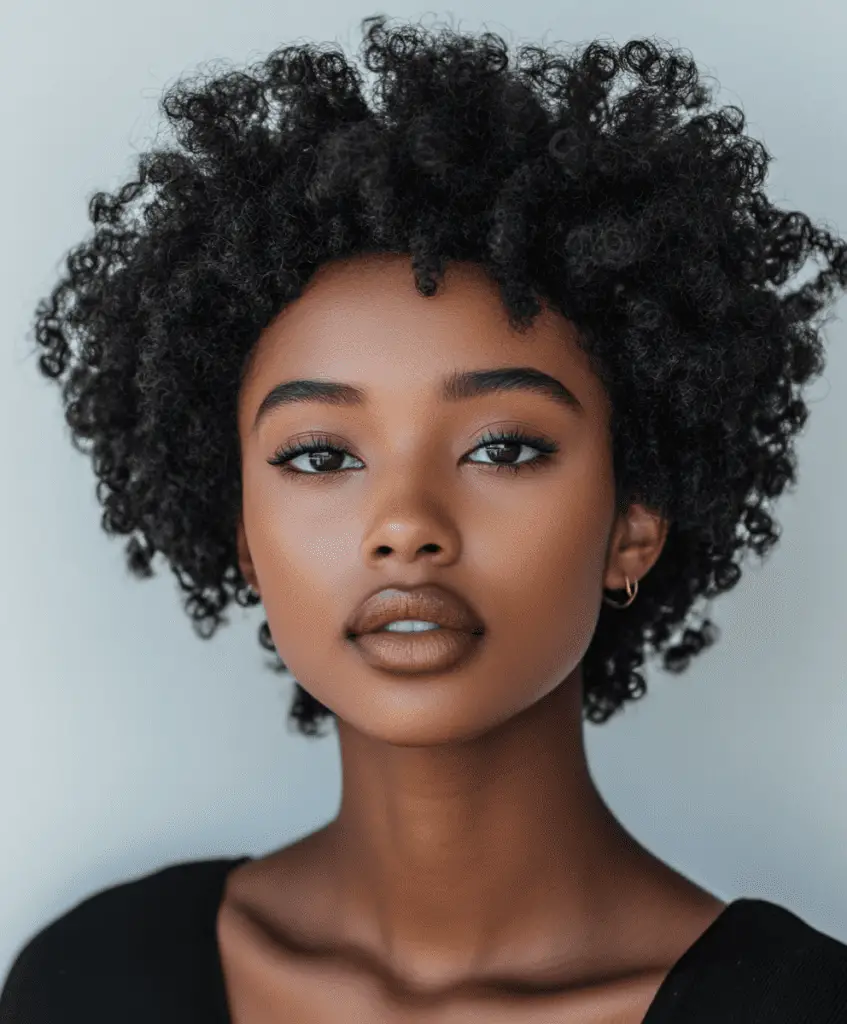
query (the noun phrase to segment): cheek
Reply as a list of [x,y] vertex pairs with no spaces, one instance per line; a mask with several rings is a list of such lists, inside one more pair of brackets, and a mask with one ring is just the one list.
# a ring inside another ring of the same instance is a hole
[[277,478],[274,473],[263,474],[257,479],[245,483],[244,519],[251,555],[263,588],[273,588],[288,577],[301,586],[306,586],[313,572],[318,578],[326,565],[340,564],[345,555],[349,556],[349,528],[345,529],[344,523],[349,521],[349,517],[339,513],[331,501],[304,500],[304,495],[298,495],[298,489],[308,492],[308,485],[287,483]]
[[548,537],[549,543],[519,545],[501,569],[503,574],[496,585],[492,579],[489,593],[502,595],[498,602],[501,612],[518,632],[523,656],[537,657],[539,674],[543,676],[546,669],[569,672],[581,658],[587,648],[596,627],[601,597],[605,545],[603,539],[586,533],[564,533],[561,523],[558,531]]
[[558,681],[571,671],[581,659],[593,636],[599,615],[607,544],[607,528],[611,514],[611,497],[597,480],[588,478],[546,496],[545,500],[522,506],[518,527],[505,530],[503,522],[493,522],[473,541],[474,587],[485,607],[485,597],[489,595],[491,613],[506,630],[513,631],[514,641],[506,655],[517,672],[528,672],[543,682]]
[[284,660],[283,648],[326,641],[330,630],[338,632],[347,614],[345,599],[351,600],[357,586],[343,580],[344,567],[350,564],[350,533],[338,519],[318,523],[294,501],[287,509],[284,503],[277,503],[254,515],[249,523],[245,513],[251,555],[261,591],[262,601],[274,641]]
[[580,472],[578,467],[572,467],[573,471],[550,481],[551,485],[527,495],[521,503],[508,509],[491,510],[488,516],[476,518],[474,529],[468,533],[468,543],[474,550],[474,563],[495,575],[500,583],[516,587],[528,597],[538,596],[528,602],[530,606],[538,605],[544,596],[549,606],[575,605],[585,601],[586,591],[598,585],[602,572],[612,511],[610,494],[595,472]]

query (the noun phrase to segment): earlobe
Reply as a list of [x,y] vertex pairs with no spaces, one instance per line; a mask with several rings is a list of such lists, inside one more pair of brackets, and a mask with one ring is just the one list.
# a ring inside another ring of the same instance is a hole
[[605,585],[612,588],[623,587],[623,575],[635,580],[643,578],[658,560],[664,547],[669,527],[669,521],[657,513],[639,504],[633,504],[622,519],[617,523],[611,537],[607,561],[607,574],[610,578]]

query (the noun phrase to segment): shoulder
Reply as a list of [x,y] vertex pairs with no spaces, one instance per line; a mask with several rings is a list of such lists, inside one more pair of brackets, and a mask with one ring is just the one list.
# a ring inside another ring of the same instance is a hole
[[739,956],[744,952],[740,939],[747,935],[753,944],[752,958],[770,962],[774,974],[791,979],[792,969],[802,964],[805,970],[812,970],[812,975],[806,975],[806,981],[815,974],[814,966],[818,965],[821,971],[847,982],[847,956],[847,944],[834,936],[813,926],[797,913],[784,906],[766,900],[749,898],[737,900],[734,905],[735,919],[726,923],[735,925],[735,936],[732,941],[727,934],[725,941],[731,941]]
[[815,927],[784,906],[763,899],[741,898],[730,903],[717,921],[679,963],[670,987],[675,1009],[686,1010],[707,1004],[715,1019],[766,1020],[775,1024],[794,1024],[812,1020],[819,1024],[843,1024],[847,1019],[847,944]]
[[[210,975],[214,982],[215,921],[227,873],[244,858],[180,862],[107,888],[82,900],[30,938],[17,955],[7,975],[0,998],[0,1024],[99,1024],[99,1020],[168,1020],[159,1014],[165,1005],[181,1021],[192,1021],[197,990]],[[183,1001],[192,1008],[183,1013]]]
[[834,936],[813,926],[797,914],[782,906],[765,901],[764,911],[773,919],[776,947],[779,953],[771,969],[771,977],[775,993],[780,993],[798,1020],[810,1019],[823,1024],[847,1022],[847,944]]

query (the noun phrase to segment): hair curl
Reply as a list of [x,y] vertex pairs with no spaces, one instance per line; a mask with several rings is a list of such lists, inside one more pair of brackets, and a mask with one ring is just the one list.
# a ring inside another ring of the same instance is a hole
[[[231,599],[244,608],[259,603],[237,566],[236,533],[242,488],[236,414],[238,392],[257,336],[325,261],[357,253],[387,251],[411,254],[418,293],[433,295],[448,259],[477,261],[496,279],[512,326],[523,333],[545,301],[572,320],[612,403],[613,457],[619,510],[636,500],[670,518],[664,550],[626,614],[603,608],[584,660],[584,717],[598,724],[647,691],[640,667],[648,644],[676,674],[719,635],[709,618],[691,622],[692,604],[734,588],[746,548],[763,557],[780,535],[766,506],[796,479],[794,440],[809,412],[798,390],[824,368],[818,315],[847,282],[846,244],[796,211],[778,210],[761,190],[771,155],[743,132],[746,116],[736,105],[708,110],[712,97],[690,56],[648,38],[616,46],[595,42],[568,57],[531,44],[518,48],[511,63],[506,42],[489,32],[476,37],[406,25],[389,31],[381,14],[362,21],[364,66],[373,76],[369,105],[364,74],[339,51],[310,44],[281,47],[247,71],[232,70],[204,83],[178,82],[159,101],[179,144],[141,154],[135,180],[89,200],[93,236],[66,256],[67,273],[37,309],[35,332],[43,375],[59,380],[74,447],[92,454],[105,532],[127,535],[127,567],[139,578],[150,577],[153,556],[161,551],[186,595],[184,606],[201,638],[213,636]],[[289,718],[307,736],[332,712],[296,683]],[[795,290],[780,289],[813,255],[823,266]],[[258,630],[261,646],[275,652],[266,620]]]

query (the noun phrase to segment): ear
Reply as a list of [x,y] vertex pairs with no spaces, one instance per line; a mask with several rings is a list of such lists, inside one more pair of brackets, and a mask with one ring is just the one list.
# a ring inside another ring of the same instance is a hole
[[239,517],[237,525],[237,549],[239,568],[246,581],[258,593],[260,593],[258,583],[247,540],[242,513]]
[[613,529],[608,547],[604,587],[611,589],[625,589],[627,577],[632,584],[646,575],[658,559],[664,547],[670,525],[667,519],[637,503],[630,506],[625,515],[619,517]]

